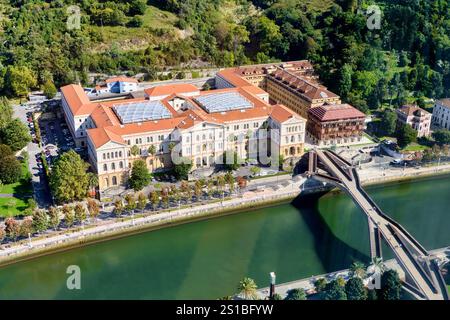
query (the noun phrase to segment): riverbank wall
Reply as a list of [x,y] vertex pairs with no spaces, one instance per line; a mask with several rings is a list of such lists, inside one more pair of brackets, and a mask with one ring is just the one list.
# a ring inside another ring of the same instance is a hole
[[[154,214],[150,212],[125,217],[118,221],[112,221],[108,224],[98,225],[87,225],[74,230],[64,231],[57,234],[46,235],[33,239],[22,241],[0,249],[0,267],[25,260],[78,247],[149,231],[171,226],[224,216],[248,210],[266,207],[290,201],[302,193],[311,194],[325,191],[330,189],[320,185],[310,188],[303,188],[299,193],[300,185],[292,183],[283,189],[262,194],[255,193],[251,196],[242,196],[222,201],[217,201],[212,203]],[[390,183],[442,175],[450,173],[450,166],[438,168],[423,168],[417,171],[402,171],[396,175],[382,176],[365,176],[361,171],[361,179],[364,186]]]

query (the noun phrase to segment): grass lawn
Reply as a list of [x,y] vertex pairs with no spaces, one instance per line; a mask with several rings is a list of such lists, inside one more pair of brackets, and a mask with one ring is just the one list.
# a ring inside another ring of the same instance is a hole
[[[4,185],[0,187],[0,194],[12,194],[15,196],[11,197],[0,198],[0,217],[14,216],[22,213],[27,207],[27,200],[32,194],[32,187],[31,182],[24,178],[18,182],[13,184]],[[22,173],[25,178],[28,172],[28,164],[23,162],[22,167]]]
[[27,207],[26,199],[12,198],[0,198],[0,217],[4,217],[15,216],[21,214]]
[[400,151],[409,152],[422,151],[430,148],[427,146],[420,145],[416,143],[412,143]]
[[[0,187],[0,194],[13,194],[17,196],[26,196],[31,194],[32,192],[32,187],[31,183],[27,180],[26,179],[22,179],[18,182],[13,184],[9,184],[1,186]],[[23,177],[25,177],[29,171],[28,170],[28,164],[24,163],[22,163],[22,173]]]

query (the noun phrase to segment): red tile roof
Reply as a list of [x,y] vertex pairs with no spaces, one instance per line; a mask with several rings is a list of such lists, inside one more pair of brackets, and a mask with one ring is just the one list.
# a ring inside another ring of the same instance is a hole
[[428,112],[415,105],[405,105],[401,107],[397,110],[407,116],[414,116],[412,115],[419,116],[429,114]]
[[90,101],[87,95],[84,90],[80,85],[76,85],[72,84],[73,85],[68,85],[61,88],[61,92],[70,108],[72,113],[74,116],[78,114],[81,108],[86,104],[90,103]]
[[310,116],[313,116],[321,121],[333,121],[349,119],[356,119],[365,118],[365,114],[348,104],[338,104],[336,105],[324,105],[312,108],[308,110]]
[[148,89],[144,90],[146,94],[152,97],[164,96],[168,95],[177,94],[183,94],[199,92],[200,90],[196,87],[194,85],[188,84],[175,84],[171,85],[165,85],[153,87]]
[[125,82],[138,83],[138,80],[134,78],[122,76],[118,76],[120,77],[114,77],[110,78],[105,81],[106,83],[121,82]]
[[125,145],[126,143],[122,137],[112,132],[111,132],[109,128],[96,128],[87,130],[89,136],[97,149],[104,145],[110,141]]

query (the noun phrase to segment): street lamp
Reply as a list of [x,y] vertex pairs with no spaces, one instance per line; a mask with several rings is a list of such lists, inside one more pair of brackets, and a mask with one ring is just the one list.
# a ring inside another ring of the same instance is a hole
[[275,293],[276,276],[275,272],[271,272],[270,275],[270,289],[269,298],[272,300]]

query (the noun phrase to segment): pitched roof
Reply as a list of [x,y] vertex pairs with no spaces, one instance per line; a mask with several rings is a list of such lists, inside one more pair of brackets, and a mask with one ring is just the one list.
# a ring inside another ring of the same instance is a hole
[[438,100],[441,104],[445,106],[450,108],[450,98],[443,98],[445,99]]
[[147,95],[155,97],[160,96],[164,96],[168,95],[177,94],[196,93],[200,91],[198,88],[193,85],[189,84],[175,84],[171,85],[166,85],[153,87],[148,89],[144,90]]
[[119,77],[114,77],[110,78],[105,81],[106,83],[121,82],[125,82],[138,83],[138,80],[134,78],[122,76],[117,76]]
[[270,116],[275,120],[280,123],[282,123],[290,119],[295,117],[298,118],[302,118],[284,106],[278,104],[273,107]]
[[405,105],[397,109],[397,110],[407,116],[414,116],[412,115],[419,116],[429,114],[428,112],[419,107],[415,105]]
[[310,116],[314,116],[321,121],[332,121],[350,119],[365,118],[365,114],[360,111],[352,106],[348,104],[338,104],[334,105],[324,105],[312,108],[308,110]]
[[61,88],[61,92],[70,108],[73,115],[77,115],[84,105],[91,103],[86,93],[83,88],[79,85],[71,84],[72,85],[68,85]]
[[91,129],[87,130],[88,136],[90,137],[96,148],[99,148],[107,143],[111,141],[121,144],[125,145],[126,144],[124,140],[121,136],[114,133],[109,130],[110,129],[104,128],[93,128],[95,129]]
[[322,99],[335,98],[339,98],[339,96],[332,92],[322,85],[309,79],[304,78],[300,75],[292,73],[286,70],[279,69],[269,76],[272,80],[281,83],[285,86],[289,86],[293,91],[302,96],[308,100]]

